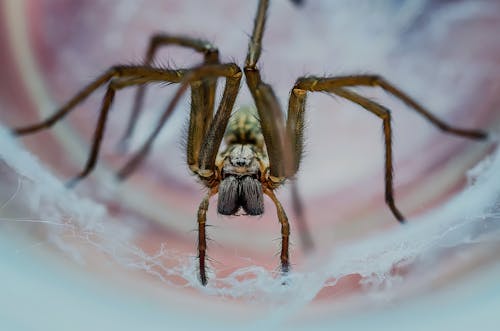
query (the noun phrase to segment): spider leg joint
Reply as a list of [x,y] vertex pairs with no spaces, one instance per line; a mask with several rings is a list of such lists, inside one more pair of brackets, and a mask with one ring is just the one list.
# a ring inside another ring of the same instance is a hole
[[302,96],[306,94],[307,92],[307,91],[300,88],[294,87],[293,90],[293,94],[297,96]]
[[213,176],[214,175],[214,171],[209,169],[199,169],[197,172],[198,175],[203,178],[207,179]]

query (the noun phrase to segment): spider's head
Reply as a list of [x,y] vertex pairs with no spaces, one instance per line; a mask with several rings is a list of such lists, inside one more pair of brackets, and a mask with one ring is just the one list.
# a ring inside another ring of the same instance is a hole
[[221,174],[222,179],[219,185],[218,202],[218,213],[225,215],[234,215],[241,207],[247,215],[260,215],[264,213],[263,194],[262,185],[260,180],[261,176],[260,164],[257,156],[258,153],[254,145],[248,144],[235,144],[228,147],[228,150],[224,153]]

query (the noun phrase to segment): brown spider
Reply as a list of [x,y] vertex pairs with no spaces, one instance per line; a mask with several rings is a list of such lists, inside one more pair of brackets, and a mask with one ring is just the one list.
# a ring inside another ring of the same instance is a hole
[[[401,90],[378,75],[357,75],[330,77],[318,77],[310,76],[298,78],[290,93],[286,122],[278,101],[271,86],[262,81],[257,64],[260,54],[269,0],[260,0],[249,45],[244,70],[247,85],[253,97],[256,108],[244,108],[235,113],[230,120],[235,100],[239,90],[242,71],[236,63],[220,63],[218,49],[208,42],[183,36],[156,35],[151,38],[143,65],[119,65],[111,67],[79,92],[49,118],[33,125],[12,129],[16,135],[30,134],[50,127],[65,116],[99,87],[108,84],[103,100],[90,154],[84,169],[71,181],[71,185],[84,178],[92,171],[97,160],[109,110],[117,90],[138,85],[132,114],[123,139],[125,143],[132,134],[142,104],[146,83],[179,83],[179,88],[151,134],[141,148],[118,173],[119,178],[124,179],[138,166],[148,153],[156,137],[187,89],[191,88],[191,107],[187,143],[187,162],[190,169],[208,189],[198,209],[198,252],[200,281],[205,286],[207,282],[205,261],[206,253],[206,215],[211,197],[218,193],[218,213],[225,215],[234,215],[242,208],[248,215],[260,215],[264,212],[263,195],[267,195],[275,204],[281,228],[281,272],[286,273],[289,269],[289,254],[288,250],[290,229],[286,213],[273,191],[296,174],[300,165],[303,148],[304,114],[307,92],[324,92],[339,96],[359,105],[382,120],[385,140],[385,200],[393,214],[399,222],[404,223],[404,217],[395,205],[393,194],[391,122],[391,114],[389,110],[349,89],[356,86],[379,87],[402,101],[440,129],[448,133],[473,139],[485,139],[488,135],[483,131],[461,129],[450,126],[434,116]],[[204,54],[204,64],[193,68],[175,70],[156,67],[152,64],[159,47],[169,45],[183,46]],[[225,78],[224,94],[214,115],[216,83],[219,78]],[[219,151],[223,137],[227,146],[225,150]],[[294,206],[300,210],[296,193]],[[302,233],[303,240],[307,241],[307,233]],[[293,0],[297,5],[302,1]]]

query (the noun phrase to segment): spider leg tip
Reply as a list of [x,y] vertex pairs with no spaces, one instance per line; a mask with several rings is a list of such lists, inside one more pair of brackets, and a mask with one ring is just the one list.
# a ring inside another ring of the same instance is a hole
[[202,285],[202,286],[206,287],[208,282],[207,277],[205,275],[201,274],[200,277],[200,281]]

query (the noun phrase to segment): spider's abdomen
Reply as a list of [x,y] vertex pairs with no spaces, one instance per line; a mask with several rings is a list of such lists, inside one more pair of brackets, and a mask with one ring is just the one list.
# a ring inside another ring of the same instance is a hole
[[248,107],[244,107],[233,114],[228,125],[224,138],[227,145],[241,144],[242,145],[248,144],[253,145],[259,149],[262,149],[264,145],[264,140],[261,129],[260,122],[257,112],[254,108]]

